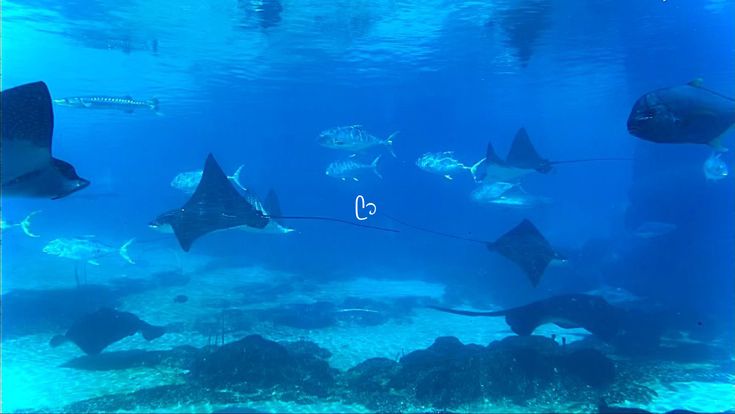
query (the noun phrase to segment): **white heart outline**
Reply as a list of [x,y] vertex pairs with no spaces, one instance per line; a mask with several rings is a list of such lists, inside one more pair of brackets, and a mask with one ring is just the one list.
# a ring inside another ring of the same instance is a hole
[[[355,216],[357,220],[362,221],[367,220],[369,216],[373,216],[377,213],[377,205],[372,202],[366,203],[364,196],[358,195],[355,199]],[[363,217],[360,216],[360,210],[368,208],[368,216],[367,216]]]

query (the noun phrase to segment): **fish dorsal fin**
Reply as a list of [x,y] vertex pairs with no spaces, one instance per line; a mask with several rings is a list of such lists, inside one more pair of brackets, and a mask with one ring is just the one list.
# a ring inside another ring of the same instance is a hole
[[543,169],[549,164],[549,161],[540,157],[532,143],[525,129],[526,128],[520,128],[516,134],[507,157],[506,161],[509,166],[522,169],[532,169],[536,170]]
[[524,219],[521,223],[503,235],[494,242],[488,243],[488,248],[493,251],[496,251],[503,256],[517,264],[527,276],[535,288],[537,286],[548,264],[557,256],[556,252],[531,221]]
[[241,226],[264,228],[269,220],[241,195],[234,187],[212,155],[208,154],[201,181],[192,196],[176,215],[171,224],[178,241],[184,250],[188,251],[195,240],[204,235],[211,232]]
[[270,216],[278,217],[282,216],[282,211],[281,211],[279,199],[275,191],[272,188],[268,193],[265,199],[263,204],[266,210]]
[[727,96],[721,93],[714,90],[708,88],[704,86],[703,78],[697,78],[687,83],[688,86],[694,87],[713,94],[727,100],[731,101],[735,101],[734,97]]
[[503,164],[505,163],[497,154],[493,146],[491,141],[488,141],[485,160],[490,163],[495,164]]

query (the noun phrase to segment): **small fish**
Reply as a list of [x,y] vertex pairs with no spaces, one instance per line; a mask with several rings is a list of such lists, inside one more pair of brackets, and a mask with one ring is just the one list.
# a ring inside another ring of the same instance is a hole
[[325,172],[325,175],[345,181],[348,179],[352,179],[354,181],[359,181],[358,176],[362,174],[365,171],[371,171],[380,178],[383,178],[377,169],[377,166],[381,156],[378,156],[369,164],[360,163],[351,159],[336,161],[329,164]]
[[[170,186],[187,194],[193,194],[199,184],[203,175],[203,170],[198,170],[196,171],[190,171],[177,174],[171,181]],[[246,191],[246,188],[241,184],[240,179],[241,172],[244,166],[245,165],[240,165],[233,175],[227,177],[241,189]]]
[[735,100],[703,87],[701,80],[695,80],[684,85],[655,90],[644,95],[637,100],[628,118],[627,127],[630,134],[642,139],[658,143],[683,143],[706,144],[723,151],[719,140],[725,132],[735,125]]
[[367,132],[362,125],[353,125],[331,128],[321,132],[318,140],[319,144],[327,148],[334,149],[339,149],[354,152],[359,152],[377,146],[386,146],[391,154],[395,157],[393,150],[393,140],[399,131],[393,132],[387,139],[382,140]]
[[720,180],[726,178],[729,174],[729,170],[726,164],[721,158],[721,153],[717,152],[713,152],[707,159],[703,165],[703,169],[705,176],[708,181],[715,181]]
[[148,100],[137,100],[129,96],[118,97],[104,96],[83,96],[81,97],[71,97],[55,99],[53,100],[55,104],[68,107],[94,109],[105,109],[120,110],[127,113],[131,113],[138,109],[149,109],[157,113],[159,112],[159,101],[155,97]]
[[471,167],[466,166],[455,158],[453,151],[444,151],[446,152],[432,153],[426,153],[417,159],[416,164],[419,168],[425,171],[443,176],[449,180],[453,180],[453,174],[456,175],[471,170]]
[[552,201],[545,197],[536,196],[528,194],[521,186],[505,182],[498,182],[492,184],[480,186],[471,195],[472,199],[476,202],[483,204],[489,204],[500,205],[508,207],[525,208],[532,208],[543,204],[547,204]]
[[504,195],[488,202],[491,204],[500,205],[509,207],[526,208],[530,208],[551,203],[551,198],[535,196],[524,193],[515,193],[517,194]]
[[636,237],[644,239],[650,239],[660,237],[668,234],[676,230],[677,226],[671,223],[659,222],[652,221],[650,222],[645,222],[640,225],[635,229],[633,233]]
[[128,249],[135,239],[130,239],[117,249],[89,239],[90,238],[59,238],[51,241],[44,247],[42,251],[47,254],[79,261],[83,261],[92,265],[99,266],[97,259],[116,252],[125,260],[131,264],[135,264],[128,254]]
[[20,223],[10,223],[0,219],[0,230],[6,230],[17,227],[20,227],[25,234],[30,237],[35,238],[41,237],[31,232],[30,228],[31,222],[31,218],[35,215],[41,210],[32,212],[25,217]]
[[499,198],[500,197],[509,190],[515,186],[515,184],[506,182],[499,181],[494,183],[481,185],[471,192],[471,198],[478,203],[486,203]]
[[188,301],[188,297],[185,295],[181,294],[174,297],[173,302],[176,303],[185,303]]

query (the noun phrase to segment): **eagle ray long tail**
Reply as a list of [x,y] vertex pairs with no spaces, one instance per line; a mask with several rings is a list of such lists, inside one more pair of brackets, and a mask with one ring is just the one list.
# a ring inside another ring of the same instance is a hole
[[452,234],[434,230],[414,225],[401,220],[386,214],[382,212],[382,215],[391,220],[400,224],[418,231],[424,232],[435,235],[454,239],[477,243],[483,244],[487,244],[489,242],[481,240]]
[[346,220],[339,219],[335,218],[315,216],[267,216],[268,218],[281,220],[282,219],[304,220],[327,221],[339,223],[365,228],[388,232],[399,233],[399,230],[369,225],[356,223]]
[[632,158],[589,158],[587,159],[564,160],[558,161],[552,161],[551,164],[564,164],[577,163],[587,162],[610,161],[633,161]]

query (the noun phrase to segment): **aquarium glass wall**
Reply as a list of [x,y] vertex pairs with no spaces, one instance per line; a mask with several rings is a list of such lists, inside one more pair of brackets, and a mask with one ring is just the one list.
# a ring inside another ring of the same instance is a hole
[[7,0],[2,2],[1,126],[2,278],[2,412],[263,413],[289,412],[462,413],[553,412],[732,412],[735,408],[735,186],[731,172],[735,159],[735,0],[179,0]]

